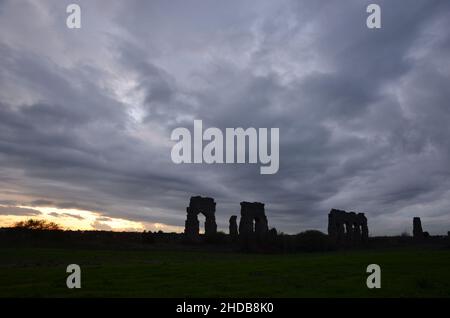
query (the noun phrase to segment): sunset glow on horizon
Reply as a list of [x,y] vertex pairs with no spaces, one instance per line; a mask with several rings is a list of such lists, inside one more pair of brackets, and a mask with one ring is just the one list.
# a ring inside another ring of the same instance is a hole
[[[24,205],[16,206],[12,206],[0,205],[0,209],[5,211],[0,217],[0,227],[11,227],[18,222],[30,219],[38,219],[53,222],[59,225],[65,230],[93,230],[116,231],[125,231],[136,232],[151,231],[178,232],[182,231],[182,227],[173,226],[160,223],[142,222],[134,221],[125,219],[106,216],[98,212],[71,208],[43,207],[37,207]],[[17,209],[30,212],[29,214],[23,215],[8,214],[8,209],[13,210]]]

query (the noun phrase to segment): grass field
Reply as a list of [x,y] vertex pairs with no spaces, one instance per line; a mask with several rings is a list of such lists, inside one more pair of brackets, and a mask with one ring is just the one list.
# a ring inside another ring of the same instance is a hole
[[[224,253],[139,250],[84,250],[0,248],[0,297],[434,297],[450,297],[450,250],[406,250],[338,252],[322,254],[261,255]],[[82,289],[70,290],[66,287],[66,266],[72,263],[80,264],[82,271]],[[366,266],[372,263],[380,264],[382,271],[382,289],[370,290],[366,287]]]

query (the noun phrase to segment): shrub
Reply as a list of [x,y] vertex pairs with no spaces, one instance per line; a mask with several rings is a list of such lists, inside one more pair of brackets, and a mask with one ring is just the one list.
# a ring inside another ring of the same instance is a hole
[[320,231],[313,230],[309,230],[304,232],[300,233],[295,236],[295,249],[298,251],[312,252],[319,251],[328,251],[333,249],[333,246],[328,236]]
[[28,220],[15,223],[14,228],[22,229],[35,230],[61,230],[62,228],[58,224],[44,220],[30,219],[28,219]]

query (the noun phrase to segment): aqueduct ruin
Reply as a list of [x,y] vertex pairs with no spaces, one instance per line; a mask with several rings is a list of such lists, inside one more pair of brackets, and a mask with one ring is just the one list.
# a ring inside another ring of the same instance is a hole
[[[269,231],[268,222],[265,212],[265,205],[260,202],[248,202],[244,201],[240,203],[241,209],[241,215],[239,225],[237,223],[237,216],[234,215],[229,218],[229,235],[234,242],[237,238],[244,242],[253,241],[253,239],[262,240],[266,238]],[[332,209],[328,216],[328,232],[330,239],[339,244],[366,242],[368,239],[368,230],[367,219],[364,213],[347,212],[342,210]],[[216,203],[213,198],[197,196],[192,196],[189,205],[186,209],[187,217],[185,224],[185,234],[187,239],[192,240],[198,240],[200,237],[200,229],[198,216],[201,212],[205,217],[205,236],[211,236],[217,233],[217,227],[215,215],[216,209]]]
[[239,226],[239,237],[244,238],[254,237],[259,238],[263,238],[268,232],[268,223],[267,218],[265,214],[264,204],[259,202],[255,202],[251,203],[246,201],[240,203],[241,207],[241,216]]
[[367,219],[363,213],[347,212],[342,210],[332,209],[328,216],[328,233],[331,239],[337,243],[352,242],[362,242],[367,241],[368,237],[368,230]]
[[202,213],[205,217],[205,235],[214,235],[217,231],[217,226],[215,216],[216,204],[213,198],[197,196],[190,198],[190,205],[186,208],[187,214],[187,218],[185,224],[185,233],[188,238],[193,240],[198,239],[200,230],[199,225],[198,214]]

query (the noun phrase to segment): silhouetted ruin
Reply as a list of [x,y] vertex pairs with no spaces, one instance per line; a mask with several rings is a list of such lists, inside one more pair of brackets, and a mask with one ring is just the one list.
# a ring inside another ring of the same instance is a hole
[[268,223],[267,218],[265,214],[264,204],[259,202],[255,202],[251,203],[246,201],[240,203],[241,207],[241,216],[239,226],[239,234],[240,238],[250,238],[255,237],[259,239],[263,238],[267,235],[268,231]]
[[[450,231],[447,236],[441,235],[432,236],[423,231],[420,218],[414,217],[414,237],[406,235],[375,237],[370,238],[365,214],[332,209],[328,216],[328,235],[316,230],[308,230],[295,234],[289,234],[279,233],[273,228],[269,230],[264,204],[259,202],[241,202],[241,217],[238,225],[236,214],[229,217],[229,234],[217,232],[217,226],[215,217],[216,203],[214,198],[195,196],[190,198],[185,225],[184,233],[165,233],[161,231],[153,232],[73,231],[68,230],[32,229],[18,227],[0,228],[0,246],[36,246],[97,248],[101,247],[128,248],[181,248],[185,249],[192,248],[197,249],[200,242],[206,243],[202,248],[213,251],[221,251],[225,252],[236,251],[271,253],[322,252],[340,249],[357,248],[384,248],[414,246],[420,246],[427,247],[432,246],[450,248]],[[199,217],[200,212],[205,216],[205,235],[200,235]],[[186,243],[197,243],[189,248]]]
[[328,233],[331,239],[335,242],[339,244],[344,243],[351,243],[366,242],[368,239],[368,230],[367,219],[364,213],[347,212],[342,210],[332,209],[328,216]]
[[230,217],[229,222],[229,234],[231,238],[233,241],[237,239],[238,235],[237,217],[238,216],[234,215]]
[[190,198],[190,205],[186,208],[187,214],[187,218],[185,224],[185,234],[188,239],[195,240],[199,239],[199,225],[198,214],[200,213],[205,216],[205,235],[209,236],[213,235],[217,233],[217,226],[215,218],[215,214],[216,204],[213,198],[197,196]]
[[413,220],[413,237],[417,239],[422,239],[424,236],[423,230],[422,228],[421,221],[420,217],[414,217]]
[[430,236],[429,232],[423,231],[420,217],[414,217],[413,220],[413,236],[414,238],[419,240],[421,239],[430,237]]
[[[369,238],[367,219],[364,213],[347,212],[342,210],[332,209],[328,215],[328,235],[317,230],[308,230],[295,234],[289,234],[279,233],[273,228],[269,230],[267,217],[265,213],[265,203],[241,201],[240,221],[236,215],[229,217],[229,234],[218,232],[215,215],[216,209],[216,201],[211,197],[192,196],[186,210],[187,214],[184,233],[170,233],[145,231],[140,233],[134,232],[91,231],[49,230],[37,230],[18,227],[6,228],[0,228],[0,246],[28,246],[32,245],[41,246],[79,246],[96,248],[100,246],[108,246],[142,248],[158,248],[172,246],[187,248],[185,243],[194,243],[192,248],[198,248],[198,243],[205,243],[204,248],[216,251],[236,251],[274,253],[281,252],[285,253],[298,252],[321,252],[339,249],[358,248],[380,248],[410,246],[441,246],[450,248],[450,232],[445,236],[431,236],[422,229],[421,218],[415,217],[413,221],[413,237],[407,235],[376,237]],[[204,235],[200,235],[200,226],[198,214],[202,213],[205,217]]]

